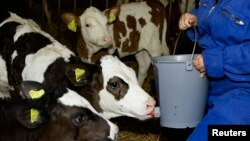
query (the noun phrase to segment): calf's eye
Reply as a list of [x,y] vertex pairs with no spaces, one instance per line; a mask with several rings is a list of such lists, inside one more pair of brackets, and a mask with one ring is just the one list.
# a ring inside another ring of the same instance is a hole
[[76,115],[73,119],[73,123],[77,126],[82,126],[85,122],[86,120],[87,122],[87,117],[82,114],[80,114]]
[[113,89],[115,89],[119,87],[119,83],[118,82],[114,82],[110,84]]

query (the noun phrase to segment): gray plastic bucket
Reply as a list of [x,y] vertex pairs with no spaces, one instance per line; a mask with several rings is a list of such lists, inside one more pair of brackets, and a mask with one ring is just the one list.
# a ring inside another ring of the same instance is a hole
[[206,77],[200,77],[200,73],[193,67],[192,62],[192,58],[198,56],[195,54],[194,56],[187,54],[183,55],[175,55],[155,57],[153,58],[153,62],[154,74],[156,86],[156,91],[158,95],[159,100],[160,112],[160,124],[165,127],[174,128],[191,128],[196,126],[200,121],[204,115],[206,105],[208,85],[208,81]]

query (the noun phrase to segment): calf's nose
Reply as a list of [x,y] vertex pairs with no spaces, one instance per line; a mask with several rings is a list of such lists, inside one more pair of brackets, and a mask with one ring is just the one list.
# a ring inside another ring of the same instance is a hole
[[150,112],[154,110],[156,102],[153,98],[149,98],[147,101],[146,105],[147,107],[146,106],[147,110],[148,111]]
[[106,36],[103,38],[103,42],[107,45],[108,45],[112,44],[112,40],[111,36]]

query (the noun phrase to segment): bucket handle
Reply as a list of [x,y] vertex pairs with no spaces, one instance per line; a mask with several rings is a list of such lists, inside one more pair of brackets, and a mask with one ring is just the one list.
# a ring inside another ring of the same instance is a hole
[[[192,62],[194,58],[194,53],[196,48],[197,40],[197,32],[195,27],[193,27],[195,36],[194,43],[194,44],[191,57],[189,61],[187,61],[185,66],[186,68],[186,70],[191,71],[193,68]],[[180,31],[176,41],[175,44],[173,54],[174,55],[176,50],[178,41],[180,36],[183,31]]]

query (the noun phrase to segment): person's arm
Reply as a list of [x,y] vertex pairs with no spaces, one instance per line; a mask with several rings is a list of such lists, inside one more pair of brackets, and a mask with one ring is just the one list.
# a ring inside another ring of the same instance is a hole
[[237,45],[229,46],[222,48],[212,48],[204,50],[202,53],[203,58],[205,58],[204,63],[206,67],[206,73],[210,76],[218,78],[226,76],[230,79],[234,81],[243,81],[250,82],[250,41],[247,41]]

